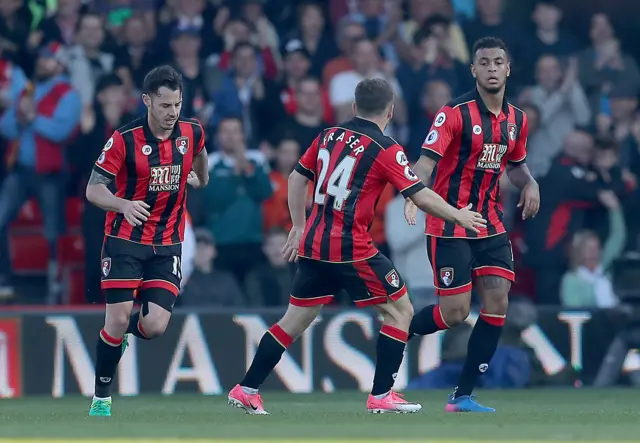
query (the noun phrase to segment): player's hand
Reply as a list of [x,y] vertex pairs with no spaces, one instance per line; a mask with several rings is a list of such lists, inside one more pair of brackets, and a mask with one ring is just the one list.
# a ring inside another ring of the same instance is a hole
[[524,220],[535,217],[538,212],[540,204],[540,199],[539,188],[537,182],[533,181],[525,186],[522,190],[519,202],[517,206],[518,208],[522,208],[522,219]]
[[196,173],[192,170],[189,174],[187,179],[187,183],[193,187],[197,189],[202,187],[201,183]]
[[416,225],[416,218],[418,210],[417,206],[409,199],[405,199],[404,214],[406,222],[410,225]]
[[293,227],[290,232],[286,243],[282,251],[284,258],[289,262],[294,262],[298,261],[298,254],[300,242],[304,231],[302,228]]
[[130,201],[126,200],[121,211],[125,218],[131,225],[135,226],[139,226],[149,218],[150,214],[147,210],[151,207],[143,201]]
[[472,230],[477,233],[479,233],[481,228],[486,228],[487,221],[483,218],[481,214],[477,212],[471,210],[473,204],[470,204],[466,207],[458,210],[458,213],[455,222],[463,228]]

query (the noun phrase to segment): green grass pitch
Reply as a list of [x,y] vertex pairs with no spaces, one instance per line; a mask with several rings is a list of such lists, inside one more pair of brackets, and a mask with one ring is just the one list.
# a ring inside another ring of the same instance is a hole
[[400,442],[409,440],[430,442],[459,443],[471,441],[529,443],[577,441],[620,442],[640,442],[640,405],[637,389],[615,390],[573,390],[480,391],[479,398],[485,403],[498,409],[497,414],[448,414],[443,411],[446,392],[438,391],[407,392],[407,399],[422,402],[424,409],[420,413],[408,415],[371,415],[364,410],[366,394],[351,392],[303,395],[263,392],[265,406],[271,416],[249,416],[227,405],[225,396],[168,396],[114,397],[113,416],[108,418],[91,418],[87,416],[90,399],[79,397],[52,399],[42,397],[0,401],[0,441],[38,442],[53,439],[70,442],[105,442],[110,441],[146,443],[206,441],[210,442],[233,441],[237,443],[267,441],[283,443],[308,441],[323,442]]

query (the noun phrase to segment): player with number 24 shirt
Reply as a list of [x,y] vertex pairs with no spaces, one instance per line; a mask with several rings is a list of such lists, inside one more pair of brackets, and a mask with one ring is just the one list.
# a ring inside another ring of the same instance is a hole
[[[299,260],[299,268],[294,278],[289,307],[285,316],[264,335],[252,364],[243,381],[229,393],[229,403],[252,414],[265,414],[258,388],[278,362],[283,352],[311,323],[324,305],[330,303],[337,292],[344,289],[358,307],[373,306],[384,316],[377,346],[378,358],[372,391],[367,402],[369,412],[418,412],[421,408],[420,404],[408,402],[391,390],[402,359],[413,311],[404,281],[389,259],[377,250],[368,231],[373,220],[375,205],[388,182],[423,210],[475,231],[486,226],[482,217],[466,208],[459,210],[449,205],[439,196],[424,185],[413,172],[402,147],[382,133],[393,114],[393,92],[388,83],[380,79],[368,79],[359,83],[355,91],[354,118],[344,124],[326,129],[315,140],[302,157],[289,179],[289,205],[293,226],[283,253],[289,261]],[[309,219],[305,222],[306,189],[310,179],[315,182],[314,203]]]

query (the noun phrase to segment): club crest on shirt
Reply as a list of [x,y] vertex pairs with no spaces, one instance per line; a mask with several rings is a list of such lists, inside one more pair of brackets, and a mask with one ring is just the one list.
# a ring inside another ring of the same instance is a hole
[[183,155],[184,155],[188,152],[189,148],[189,141],[188,137],[178,137],[176,140],[176,146],[178,151]]
[[107,257],[102,259],[101,266],[102,274],[105,278],[109,275],[111,267],[111,257]]
[[440,268],[440,279],[444,285],[448,287],[452,284],[454,277],[454,269],[450,267]]
[[386,274],[385,279],[389,284],[390,285],[395,288],[399,288],[400,284],[400,279],[398,274],[396,270],[394,269],[392,270]]
[[508,126],[508,134],[509,138],[511,141],[515,141],[516,139],[517,130],[517,126],[514,124],[509,123]]

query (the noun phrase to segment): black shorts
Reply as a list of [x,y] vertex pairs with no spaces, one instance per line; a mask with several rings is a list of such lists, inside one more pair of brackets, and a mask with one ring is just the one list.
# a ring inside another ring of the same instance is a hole
[[476,239],[447,238],[427,236],[427,250],[434,274],[434,282],[438,295],[444,296],[460,294],[471,291],[473,278],[480,276],[491,275],[502,277],[511,281],[515,281],[514,262],[512,248],[508,235],[506,233],[484,238]]
[[[167,290],[177,297],[180,291],[181,277],[181,244],[165,246],[157,246],[145,245],[105,235],[102,251],[101,270],[101,290],[116,289],[128,289],[144,291],[145,289],[158,288]],[[116,303],[128,300],[109,300],[107,291],[107,303]],[[133,290],[131,294],[133,300]]]
[[394,301],[405,295],[407,291],[404,281],[391,262],[386,256],[379,252],[374,256],[365,260],[346,263],[332,263],[303,258],[299,259],[299,266],[294,278],[290,301],[291,305],[305,307],[329,304],[336,293],[343,289],[348,293],[352,301],[359,307],[385,303],[390,299]]

